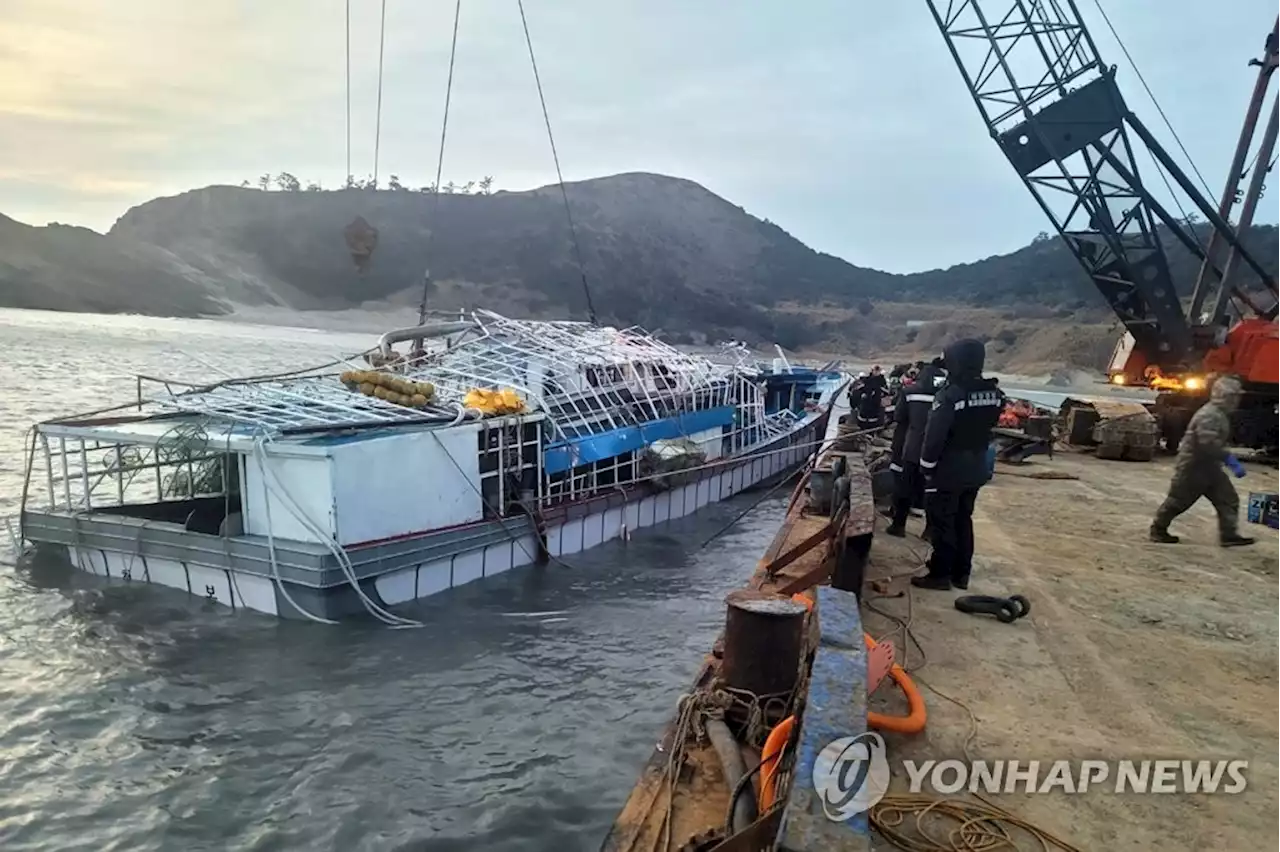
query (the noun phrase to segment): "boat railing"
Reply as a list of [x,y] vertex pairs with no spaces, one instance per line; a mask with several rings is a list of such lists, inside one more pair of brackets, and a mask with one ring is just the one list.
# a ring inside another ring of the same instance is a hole
[[84,434],[75,428],[51,424],[39,425],[32,433],[22,510],[77,514],[136,505],[142,506],[226,496],[240,481],[237,456],[219,447],[199,423],[182,419],[152,441],[117,440]]

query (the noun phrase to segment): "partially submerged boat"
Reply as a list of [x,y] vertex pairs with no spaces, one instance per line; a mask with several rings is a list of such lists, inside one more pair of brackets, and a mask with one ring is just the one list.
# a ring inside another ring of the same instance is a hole
[[164,585],[222,604],[289,618],[329,620],[366,612],[392,624],[405,622],[385,609],[523,565],[578,553],[641,528],[675,519],[795,469],[810,456],[847,377],[839,371],[758,365],[745,357],[717,361],[683,352],[637,329],[618,329],[577,322],[523,321],[479,310],[467,316],[386,333],[369,353],[314,370],[185,386],[163,380],[128,406],[40,423],[32,431],[20,526],[20,538],[84,571],[118,580]]

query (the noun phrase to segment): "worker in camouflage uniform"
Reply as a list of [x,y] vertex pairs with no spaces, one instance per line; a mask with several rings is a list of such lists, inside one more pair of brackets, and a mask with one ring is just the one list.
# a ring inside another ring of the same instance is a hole
[[1177,543],[1180,539],[1169,532],[1169,524],[1203,496],[1209,499],[1217,513],[1221,546],[1226,547],[1249,545],[1255,543],[1253,538],[1240,535],[1238,529],[1239,498],[1223,467],[1229,468],[1238,479],[1245,475],[1245,469],[1229,450],[1230,426],[1230,412],[1236,407],[1242,388],[1238,380],[1223,376],[1214,383],[1209,401],[1194,413],[1178,446],[1175,470],[1166,499],[1157,511],[1150,529],[1150,540],[1160,543]]

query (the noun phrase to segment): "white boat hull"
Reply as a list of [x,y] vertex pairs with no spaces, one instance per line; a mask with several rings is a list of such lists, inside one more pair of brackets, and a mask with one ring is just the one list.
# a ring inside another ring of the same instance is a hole
[[[314,617],[337,618],[364,611],[349,583],[321,585],[285,580],[288,596],[281,594],[280,582],[265,571],[240,569],[229,555],[202,550],[218,558],[201,561],[202,548],[190,548],[191,558],[176,558],[181,545],[149,542],[145,525],[136,535],[83,535],[72,520],[72,532],[61,540],[73,565],[83,571],[118,582],[154,584],[182,591],[215,604],[287,618],[305,618],[298,606]],[[547,513],[552,517],[568,515],[564,520],[549,520],[545,528],[546,553],[553,558],[569,557],[643,529],[684,517],[795,469],[812,455],[826,428],[828,412],[807,417],[794,431],[739,462],[726,460],[723,467],[701,472],[696,479],[656,493],[638,494],[618,505],[609,505],[608,494]],[[403,604],[539,561],[540,539],[527,519],[498,525],[509,532],[495,541],[381,572],[376,558],[360,581],[362,591],[386,607]],[[59,544],[55,535],[44,540]]]

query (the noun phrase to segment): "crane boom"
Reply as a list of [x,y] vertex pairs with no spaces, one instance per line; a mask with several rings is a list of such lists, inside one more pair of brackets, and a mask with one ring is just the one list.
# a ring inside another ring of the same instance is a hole
[[[926,0],[937,24],[990,133],[1150,364],[1168,372],[1185,370],[1199,360],[1191,324],[1183,311],[1157,224],[1203,262],[1207,271],[1221,281],[1224,275],[1181,218],[1175,217],[1143,187],[1135,152],[1145,149],[1179,186],[1212,227],[1216,236],[1275,293],[1275,279],[1244,246],[1223,216],[1202,195],[1139,119],[1129,110],[1114,78],[1114,67],[1105,66],[1073,0]],[[1232,291],[1257,312],[1270,314],[1239,289]]]
[[[1251,221],[1254,207],[1261,194],[1262,179],[1268,170],[1264,165],[1269,163],[1276,142],[1277,106],[1274,102],[1270,120],[1257,155],[1252,179],[1242,199],[1240,185],[1249,171],[1246,161],[1272,77],[1277,68],[1280,43],[1280,18],[1278,18],[1264,45],[1263,57],[1249,62],[1259,68],[1235,152],[1228,172],[1226,185],[1219,202],[1218,211],[1223,218],[1228,218],[1234,204],[1244,202],[1237,228],[1243,230]],[[1209,307],[1208,320],[1210,324],[1224,325],[1226,304],[1230,294],[1234,262],[1228,257],[1217,294],[1211,292],[1213,284],[1209,261],[1202,262],[1193,293],[1189,315],[1193,321],[1199,320],[1205,307]],[[1219,236],[1215,230],[1210,234],[1206,253],[1216,264],[1221,252]]]

